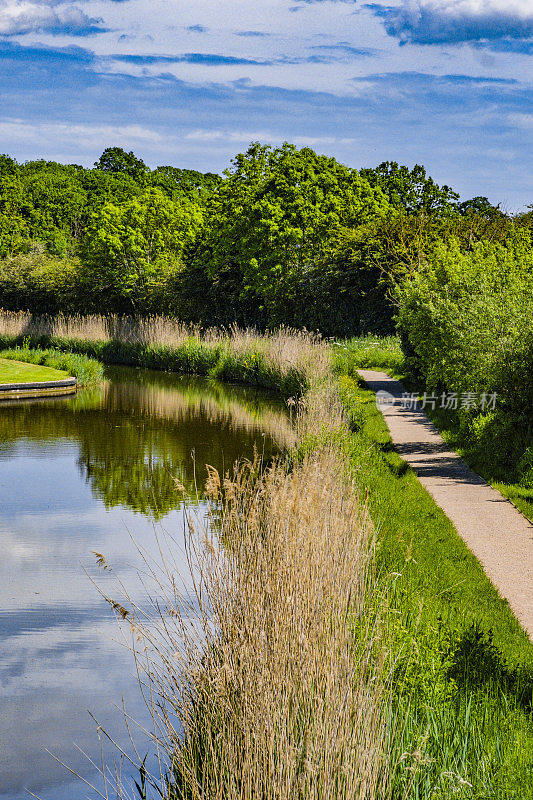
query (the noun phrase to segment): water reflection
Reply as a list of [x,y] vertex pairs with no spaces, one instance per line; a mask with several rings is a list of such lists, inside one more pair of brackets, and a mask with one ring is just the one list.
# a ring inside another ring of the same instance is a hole
[[[203,481],[206,462],[222,470],[239,457],[252,455],[254,447],[269,457],[276,447],[271,435],[278,428],[282,437],[290,435],[283,409],[275,401],[246,390],[228,389],[202,381],[152,373],[110,370],[102,390],[68,399],[17,404],[0,407],[0,596],[2,729],[0,747],[0,799],[11,800],[27,797],[25,786],[47,800],[76,800],[89,794],[46,754],[45,747],[88,776],[91,771],[86,759],[74,748],[74,742],[98,760],[99,747],[89,710],[127,746],[127,736],[115,705],[125,696],[130,714],[145,724],[148,716],[138,692],[131,655],[120,640],[115,620],[82,569],[83,564],[108,595],[115,591],[113,573],[98,573],[90,551],[103,552],[119,576],[140,601],[137,571],[143,565],[134,542],[150,551],[154,549],[154,527],[162,526],[178,537],[184,523],[174,476],[190,490]],[[146,752],[150,746],[141,739],[139,746]]]

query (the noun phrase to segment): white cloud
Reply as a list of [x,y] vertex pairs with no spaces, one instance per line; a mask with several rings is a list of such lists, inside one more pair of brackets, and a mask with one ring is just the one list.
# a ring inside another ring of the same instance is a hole
[[533,113],[514,113],[509,116],[509,120],[511,124],[524,129],[533,130]]
[[[205,130],[200,129],[187,133],[184,138],[198,142],[213,142],[220,141],[247,144],[253,141],[267,142],[276,145],[282,143],[283,139],[267,130],[257,131]],[[302,136],[294,135],[290,137],[290,141],[300,147],[324,147],[334,145],[342,145],[353,144],[358,141],[352,137],[316,136]]]
[[94,147],[95,142],[120,141],[126,143],[137,144],[156,144],[162,142],[164,137],[156,131],[139,125],[125,125],[119,126],[96,124],[86,124],[66,123],[54,121],[48,122],[29,122],[22,119],[9,119],[0,122],[0,137],[7,139],[14,139],[26,144],[40,143],[44,146],[52,144],[54,141],[68,139],[75,141],[78,147]]
[[533,17],[533,7],[530,0],[419,0],[413,2],[407,4],[436,10],[445,15],[453,15],[482,16],[488,14],[498,13],[510,15],[517,15],[525,18],[529,18]]
[[533,37],[533,5],[531,0],[403,0],[400,6],[394,7],[378,5],[374,7],[375,13],[382,18],[387,32],[405,42],[412,42],[422,44],[430,44],[502,39],[507,38],[519,39]]
[[28,2],[27,0],[0,0],[0,35],[11,36],[36,32],[68,33],[75,34],[92,30],[99,20],[90,17],[77,6],[69,4],[58,5],[51,3]]

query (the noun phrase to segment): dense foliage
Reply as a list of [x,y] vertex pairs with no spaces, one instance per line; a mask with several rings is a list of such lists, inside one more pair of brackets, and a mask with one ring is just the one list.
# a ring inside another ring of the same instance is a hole
[[462,252],[457,239],[439,245],[421,268],[413,272],[397,285],[398,322],[409,367],[422,378],[430,392],[455,392],[463,399],[473,392],[477,399],[496,394],[496,402],[484,408],[460,400],[455,412],[467,443],[481,443],[493,462],[501,461],[508,475],[514,473],[525,488],[533,488],[533,254],[530,233],[523,229],[510,231],[505,240],[497,243],[479,242],[467,253]]
[[[419,164],[412,169],[390,162],[358,171],[309,149],[286,144],[277,149],[254,142],[245,153],[237,155],[223,176],[163,166],[150,170],[140,158],[117,147],[107,148],[92,169],[43,161],[20,164],[7,156],[0,156],[0,308],[38,312],[166,314],[205,325],[252,325],[262,328],[285,324],[337,337],[366,333],[392,334],[398,299],[404,339],[415,349],[428,383],[455,388],[454,369],[475,388],[489,385],[513,405],[513,375],[530,382],[530,333],[511,346],[507,327],[491,338],[505,337],[495,357],[487,331],[495,326],[494,313],[517,331],[529,309],[530,283],[517,290],[518,273],[531,271],[532,212],[512,219],[481,196],[462,202],[450,186],[439,186]],[[516,298],[522,295],[526,306],[515,320]],[[495,310],[505,296],[510,313]],[[531,384],[524,383],[524,394],[530,393]]]
[[410,170],[391,161],[359,172],[306,148],[300,150],[289,144],[274,148],[253,143],[246,152],[237,156],[223,176],[163,166],[150,170],[140,158],[117,147],[107,148],[92,169],[41,160],[19,164],[8,156],[0,156],[0,306],[9,309],[28,309],[35,313],[78,312],[164,313],[207,325],[237,323],[266,327],[283,323],[341,336],[364,332],[393,332],[393,306],[390,299],[390,284],[425,261],[432,252],[453,235],[462,254],[470,251],[478,241],[503,241],[518,224],[531,229],[531,215],[514,221],[480,197],[460,204],[457,195],[449,186],[438,186],[420,165]]

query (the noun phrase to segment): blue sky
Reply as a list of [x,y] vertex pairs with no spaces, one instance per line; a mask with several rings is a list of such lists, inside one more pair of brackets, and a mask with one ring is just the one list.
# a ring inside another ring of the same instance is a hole
[[394,0],[367,3],[345,0],[167,0],[0,0],[0,149],[22,160],[39,157],[91,165],[106,146],[117,145],[131,149],[151,166],[168,164],[218,172],[229,165],[230,158],[255,139],[276,144],[286,140],[333,155],[353,167],[376,165],[384,160],[424,164],[437,181],[451,184],[465,197],[483,194],[513,212],[533,202],[533,0]]

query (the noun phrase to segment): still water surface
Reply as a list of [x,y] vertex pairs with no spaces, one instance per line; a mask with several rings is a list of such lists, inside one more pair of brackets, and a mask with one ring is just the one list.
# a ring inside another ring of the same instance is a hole
[[[91,576],[108,595],[116,591],[113,574],[98,570],[92,550],[103,554],[138,602],[143,600],[138,571],[143,565],[136,545],[155,553],[155,534],[165,530],[179,538],[183,529],[183,512],[174,478],[178,478],[193,495],[205,479],[205,463],[224,471],[238,458],[253,456],[254,448],[268,457],[276,450],[276,434],[288,426],[283,408],[274,400],[251,390],[229,387],[202,380],[143,371],[113,368],[107,371],[105,384],[97,391],[82,391],[72,398],[1,405],[0,411],[0,800],[23,800],[29,789],[44,800],[80,800],[93,794],[46,753],[46,748],[92,781],[96,775],[81,750],[99,763],[101,746],[91,714],[128,749],[128,738],[120,708],[123,697],[129,714],[143,724],[150,722],[138,688],[132,656],[121,639],[115,619],[90,580]],[[135,739],[143,754],[151,748],[139,732]],[[104,741],[104,753],[111,753]]]

